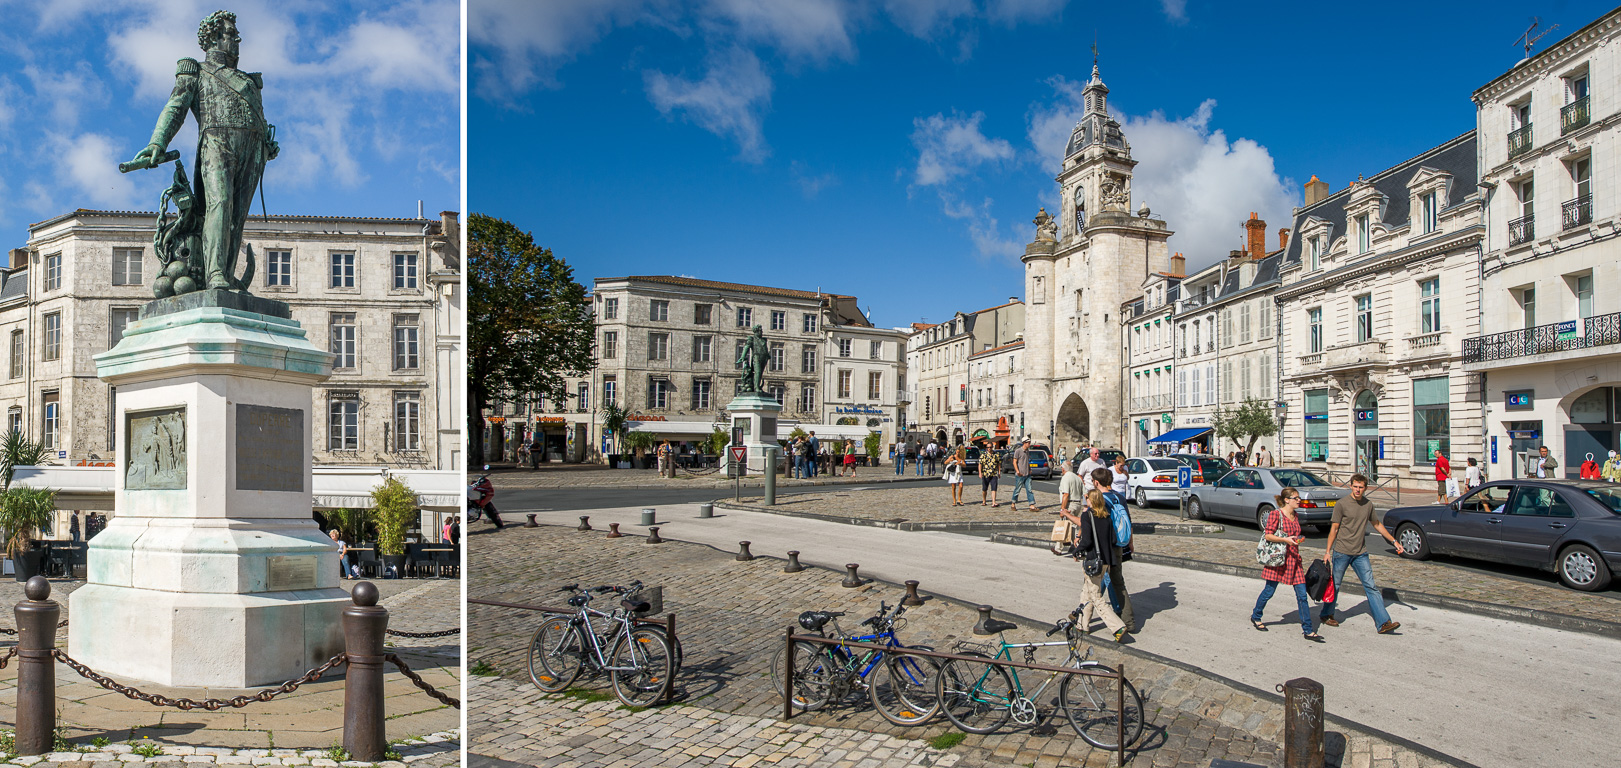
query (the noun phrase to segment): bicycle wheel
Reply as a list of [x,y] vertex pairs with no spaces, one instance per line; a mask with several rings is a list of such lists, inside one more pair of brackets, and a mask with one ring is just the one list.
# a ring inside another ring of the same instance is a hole
[[637,623],[636,628],[644,628],[662,633],[672,650],[672,670],[679,673],[684,661],[684,652],[679,637],[671,641],[668,630],[665,625],[654,623]]
[[953,659],[946,661],[941,667],[938,674],[937,696],[940,706],[951,722],[964,732],[979,734],[993,733],[1005,724],[1010,715],[1010,706],[1014,696],[1014,684],[1006,669],[989,663],[990,657],[977,653],[966,653],[962,655],[983,658],[984,662]]
[[[1118,699],[1115,678],[1067,674],[1059,689],[1059,702],[1077,733],[1092,746],[1109,750],[1117,749],[1120,730],[1116,709]],[[1138,740],[1143,730],[1143,713],[1140,695],[1129,681],[1124,681],[1124,730],[1127,747]],[[1114,672],[1106,665],[1088,663],[1084,668],[1107,672]]]
[[[827,655],[826,646],[797,640],[794,644],[795,657],[793,705],[797,710],[814,711],[826,705],[830,696],[832,676],[838,667]],[[786,646],[778,649],[771,660],[770,673],[774,689],[779,697],[784,695],[783,683]]]
[[609,657],[609,667],[620,668],[610,674],[616,696],[627,706],[646,707],[657,703],[663,696],[666,682],[673,673],[672,654],[664,633],[655,629],[637,628],[617,640]]
[[584,651],[578,634],[572,625],[570,616],[549,616],[544,618],[532,637],[528,652],[528,668],[531,679],[535,686],[544,692],[555,693],[565,690],[580,674],[584,661]]
[[[933,719],[939,712],[939,701],[936,682],[940,666],[934,658],[886,653],[884,658],[869,674],[868,696],[875,710],[888,721],[897,725],[910,726],[921,724]],[[916,646],[920,649],[933,650],[924,646]]]

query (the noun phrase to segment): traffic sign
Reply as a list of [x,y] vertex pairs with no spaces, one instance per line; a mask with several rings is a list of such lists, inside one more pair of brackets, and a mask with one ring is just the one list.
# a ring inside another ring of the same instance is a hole
[[1184,465],[1178,468],[1178,487],[1181,489],[1186,489],[1191,487],[1192,472],[1191,467]]
[[746,445],[729,446],[733,462],[742,463],[746,461],[747,449]]

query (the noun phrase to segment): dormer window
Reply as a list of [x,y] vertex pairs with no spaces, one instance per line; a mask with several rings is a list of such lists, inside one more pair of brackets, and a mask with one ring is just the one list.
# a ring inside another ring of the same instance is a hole
[[1371,248],[1371,217],[1365,214],[1356,218],[1356,226],[1358,249],[1359,254],[1368,252]]
[[1317,272],[1321,267],[1321,261],[1323,253],[1323,237],[1312,237],[1309,242],[1309,259],[1308,272]]
[[1430,192],[1421,196],[1422,233],[1428,233],[1436,231],[1438,227],[1438,193]]

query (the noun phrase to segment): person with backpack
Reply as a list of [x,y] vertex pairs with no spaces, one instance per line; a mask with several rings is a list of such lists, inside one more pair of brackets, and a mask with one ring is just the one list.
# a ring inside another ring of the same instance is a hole
[[1102,492],[1094,490],[1087,492],[1085,507],[1079,516],[1061,508],[1059,513],[1076,524],[1079,531],[1079,540],[1075,557],[1083,562],[1082,602],[1069,616],[1075,627],[1083,633],[1089,632],[1093,615],[1100,617],[1117,643],[1124,642],[1129,628],[1104,599],[1102,592],[1102,582],[1111,565],[1118,565],[1117,549],[1111,543],[1112,534],[1106,502]]
[[1110,544],[1114,551],[1114,559],[1108,569],[1107,591],[1111,605],[1129,631],[1136,632],[1133,608],[1123,575],[1123,562],[1127,559],[1131,542],[1131,520],[1126,506],[1124,494],[1113,490],[1109,484],[1114,476],[1111,469],[1098,469],[1093,472],[1094,484],[1100,489],[1110,489],[1103,492],[1103,498],[1109,513],[1110,527]]

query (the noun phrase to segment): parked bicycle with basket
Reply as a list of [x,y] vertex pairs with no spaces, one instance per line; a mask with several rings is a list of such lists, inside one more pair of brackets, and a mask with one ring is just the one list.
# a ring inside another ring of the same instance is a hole
[[[528,667],[533,683],[544,692],[560,692],[566,689],[586,670],[609,675],[616,696],[627,706],[644,707],[657,703],[665,691],[667,680],[678,671],[681,661],[680,644],[671,642],[665,627],[642,620],[654,607],[637,596],[645,585],[638,581],[624,586],[606,586],[584,589],[573,583],[558,590],[571,595],[567,602],[575,613],[546,615],[533,635],[528,651]],[[621,595],[618,607],[606,612],[590,607],[594,595]]]

